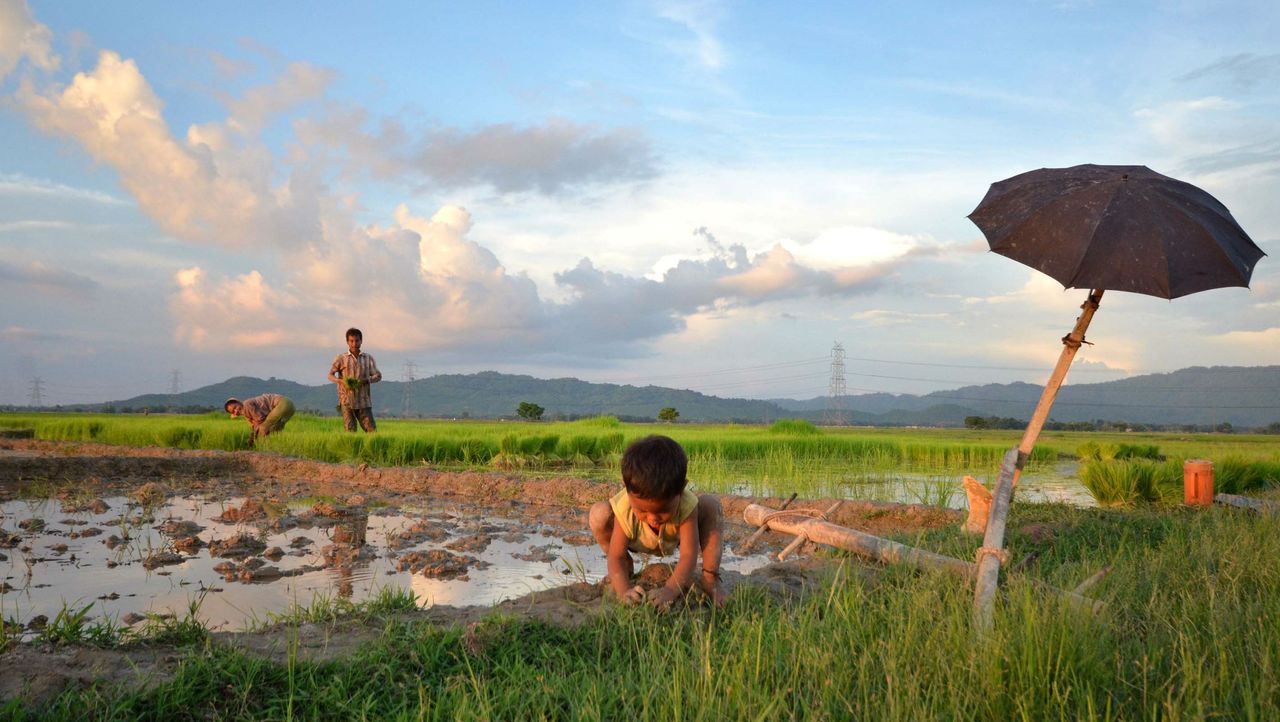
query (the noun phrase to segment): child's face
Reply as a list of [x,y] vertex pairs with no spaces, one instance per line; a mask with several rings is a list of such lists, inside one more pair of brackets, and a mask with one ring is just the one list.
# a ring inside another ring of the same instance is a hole
[[346,339],[348,344],[349,352],[354,355],[359,355],[361,347],[362,341],[360,337],[353,335],[346,336]]
[[243,407],[242,403],[233,403],[226,406],[226,411],[233,417],[237,417],[241,415]]
[[677,496],[670,499],[660,500],[646,499],[629,494],[632,510],[639,519],[650,526],[656,528],[670,521],[675,515],[678,510],[681,497]]

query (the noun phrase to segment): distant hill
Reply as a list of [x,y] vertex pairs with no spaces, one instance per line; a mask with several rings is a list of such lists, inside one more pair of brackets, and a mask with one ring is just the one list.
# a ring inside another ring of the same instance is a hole
[[[513,417],[519,402],[528,401],[545,407],[547,418],[609,414],[628,419],[654,420],[659,409],[670,405],[678,410],[682,421],[768,422],[788,416],[821,421],[828,416],[829,398],[755,400],[729,399],[662,387],[590,383],[573,378],[539,379],[531,376],[483,372],[474,374],[439,375],[410,382],[384,381],[372,387],[376,414],[386,417],[400,416],[403,409],[412,417],[479,418]],[[1241,428],[1260,428],[1280,420],[1280,366],[1257,367],[1197,367],[1109,382],[1063,386],[1050,417],[1058,421],[1124,420],[1132,423],[1212,426],[1225,422]],[[869,394],[843,397],[844,420],[852,424],[960,426],[969,415],[1029,418],[1042,389],[1031,383],[977,385],[922,395]],[[235,377],[223,382],[178,394],[151,394],[85,408],[189,410],[220,407],[228,396],[247,397],[270,390],[291,397],[299,408],[325,414],[336,414],[336,391],[333,385],[306,386],[288,380]]]
[[[1280,420],[1280,366],[1255,367],[1192,367],[1164,374],[1153,374],[1102,383],[1073,384],[1069,381],[1058,393],[1050,418],[1059,421],[1123,420],[1147,424],[1188,424],[1211,426],[1226,422],[1238,427],[1258,428]],[[859,416],[913,418],[917,424],[962,425],[966,415],[1030,418],[1043,387],[1020,382],[965,387],[922,395],[870,394],[846,397],[844,406]],[[792,412],[811,413],[831,405],[826,397],[797,401],[778,399],[772,401]]]
[[[661,407],[676,407],[683,421],[773,421],[788,414],[773,402],[715,397],[691,391],[657,387],[591,383],[573,378],[545,379],[486,371],[464,375],[439,375],[410,382],[384,381],[372,386],[375,416],[399,416],[406,410],[409,417],[482,418],[514,417],[517,406],[526,401],[545,407],[545,418],[614,415],[620,418],[654,420]],[[220,407],[228,396],[245,397],[269,391],[284,394],[293,400],[299,409],[330,415],[336,413],[337,395],[335,385],[306,386],[285,380],[236,377],[223,382],[179,394],[150,394],[101,405],[122,408],[178,409],[186,407]]]

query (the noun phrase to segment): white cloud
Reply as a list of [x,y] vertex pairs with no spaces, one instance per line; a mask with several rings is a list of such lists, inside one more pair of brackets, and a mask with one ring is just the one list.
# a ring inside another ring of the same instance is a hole
[[25,60],[36,68],[45,71],[55,70],[59,64],[59,59],[51,47],[52,33],[48,27],[35,21],[25,0],[0,0],[0,80],[4,79]]
[[727,59],[723,44],[715,32],[722,13],[720,4],[712,0],[665,0],[656,7],[658,16],[682,26],[693,35],[692,43],[673,43],[672,48],[677,52],[692,59],[701,67],[712,72],[720,71],[726,65]]
[[0,174],[0,195],[30,195],[54,197],[73,200],[86,201],[107,205],[127,205],[126,202],[107,193],[90,189],[73,187],[45,179],[32,178],[21,174]]
[[535,192],[552,196],[587,187],[644,180],[656,175],[656,160],[645,135],[630,129],[603,130],[555,117],[538,124],[522,126],[507,123],[491,124],[468,130],[452,127],[435,127],[422,131],[411,130],[396,118],[371,119],[365,110],[331,103],[328,116],[318,119],[304,119],[296,123],[300,140],[337,157],[349,175],[407,181],[437,188],[489,187],[501,193]]

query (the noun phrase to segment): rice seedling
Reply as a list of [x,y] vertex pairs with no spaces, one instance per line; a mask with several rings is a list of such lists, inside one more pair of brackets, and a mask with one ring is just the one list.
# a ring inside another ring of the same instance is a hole
[[777,434],[814,435],[821,433],[811,422],[801,419],[783,419],[775,422],[769,427],[770,433]]

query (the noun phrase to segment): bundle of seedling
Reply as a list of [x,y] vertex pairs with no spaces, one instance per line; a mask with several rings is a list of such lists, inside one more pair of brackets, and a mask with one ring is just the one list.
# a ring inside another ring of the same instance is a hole
[[359,389],[363,382],[359,378],[351,376],[347,376],[342,379],[342,382],[349,391],[355,391]]

